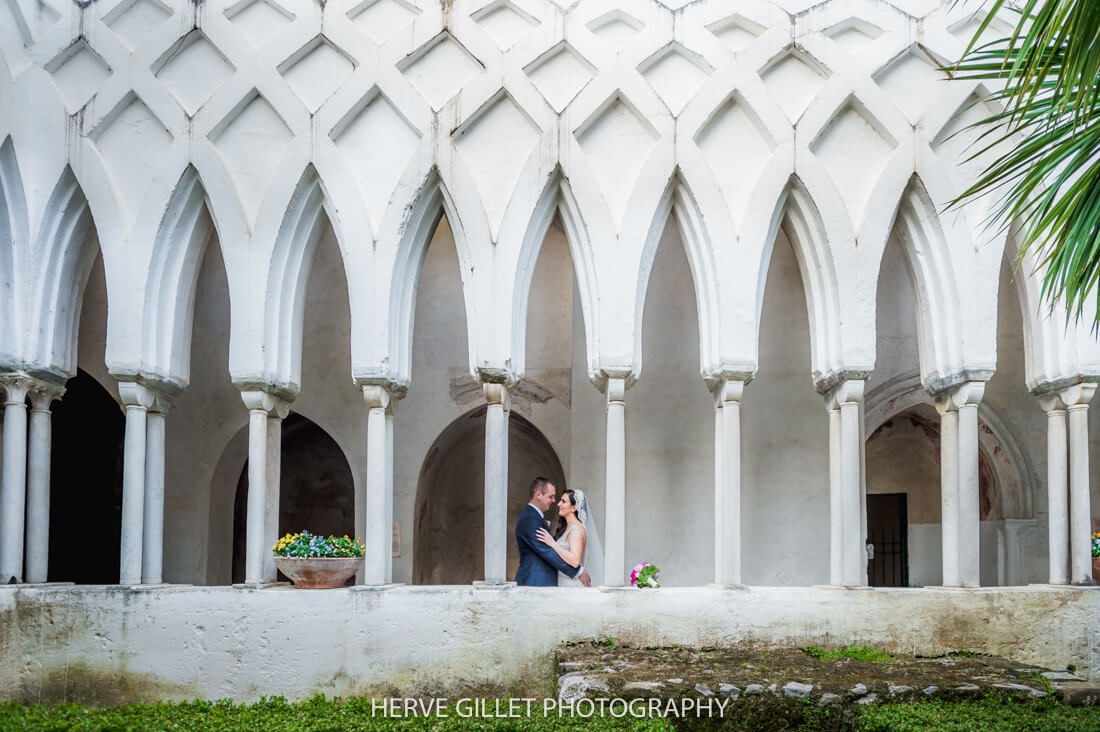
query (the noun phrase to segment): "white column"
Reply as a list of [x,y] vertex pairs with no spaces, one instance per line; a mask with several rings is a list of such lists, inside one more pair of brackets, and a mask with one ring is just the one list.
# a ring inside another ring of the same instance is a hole
[[64,391],[61,387],[41,385],[31,391],[30,438],[28,453],[26,547],[26,582],[42,583],[47,581],[48,567],[50,484],[52,433],[50,405],[53,400],[60,398]]
[[978,408],[984,393],[985,381],[969,381],[945,391],[936,402],[941,415],[941,488],[943,547],[943,586],[976,587],[980,585],[980,503],[979,480]]
[[726,576],[724,549],[725,545],[724,524],[720,517],[724,515],[724,507],[725,499],[723,471],[724,470],[723,457],[724,451],[722,397],[722,381],[714,390],[715,413],[714,436],[714,481],[715,551],[714,558],[715,584],[723,584],[722,578]]
[[242,391],[242,399],[250,412],[249,431],[248,490],[246,524],[246,552],[245,583],[258,584],[275,581],[276,576],[272,548],[277,539],[281,421],[288,413],[289,403],[261,390]]
[[957,586],[961,584],[959,564],[959,507],[958,494],[959,490],[958,455],[958,411],[950,397],[938,400],[936,405],[941,417],[941,532],[942,554],[942,586]]
[[1088,428],[1087,415],[1088,404],[1096,390],[1096,383],[1081,383],[1062,391],[1060,395],[1067,408],[1069,433],[1069,514],[1070,582],[1076,585],[1091,585],[1091,531]]
[[829,439],[830,523],[830,584],[837,586],[843,585],[843,516],[841,500],[842,485],[841,454],[841,412],[832,392],[825,398],[829,423]]
[[842,585],[857,587],[867,585],[866,554],[863,540],[861,496],[862,454],[860,443],[864,381],[860,379],[848,379],[835,388],[832,395],[840,413],[839,450],[839,504],[841,535],[840,549]]
[[487,383],[482,385],[487,404],[485,444],[484,527],[484,579],[487,584],[501,584],[507,581],[507,536],[508,460],[508,439],[510,408],[510,392],[507,385],[499,383]]
[[958,412],[958,470],[959,564],[960,582],[964,587],[980,587],[980,497],[979,474],[978,407],[984,392],[984,382],[968,382],[956,389]]
[[163,582],[163,552],[164,538],[166,417],[171,407],[169,398],[158,392],[154,404],[147,413],[144,514],[142,564],[141,575],[143,584],[159,584]]
[[388,516],[392,514],[392,466],[387,457],[388,428],[387,417],[391,401],[391,394],[385,387],[378,385],[366,385],[362,387],[364,400],[368,409],[366,501],[363,539],[366,547],[363,583],[367,585],[381,585],[386,583],[391,563],[391,527],[387,522]]
[[737,379],[723,379],[719,388],[719,395],[722,401],[722,458],[721,511],[715,515],[716,528],[722,526],[720,535],[716,530],[716,538],[720,536],[721,543],[716,552],[722,558],[721,573],[716,575],[716,583],[720,585],[735,586],[742,584],[741,543],[741,446],[740,405],[745,381]]
[[26,397],[33,384],[31,380],[22,376],[5,376],[1,382],[5,390],[2,476],[0,480],[0,584],[21,583],[23,579],[24,524],[27,483],[27,420]]
[[[608,377],[606,386],[607,410],[606,453],[605,478],[606,482],[605,555],[605,586],[621,586],[627,583],[625,551],[625,485],[626,481],[625,408],[625,377]],[[723,476],[729,474],[728,455],[723,461]],[[723,416],[723,431],[729,424]],[[728,443],[728,437],[724,434],[724,441]]]
[[393,533],[394,521],[393,516],[394,494],[394,419],[399,399],[399,394],[394,394],[391,399],[389,408],[386,412],[386,451],[385,455],[387,484],[386,493],[387,498],[386,502],[385,533],[386,538],[385,555],[385,577],[383,581],[387,584],[392,583]]
[[147,434],[147,410],[154,405],[155,393],[143,385],[133,381],[119,381],[119,395],[125,407],[125,426],[120,570],[120,585],[140,585],[142,578],[143,533]]
[[1047,472],[1049,584],[1064,584],[1068,583],[1069,549],[1068,458],[1068,448],[1065,404],[1057,394],[1049,394],[1040,398],[1040,403],[1047,416]]

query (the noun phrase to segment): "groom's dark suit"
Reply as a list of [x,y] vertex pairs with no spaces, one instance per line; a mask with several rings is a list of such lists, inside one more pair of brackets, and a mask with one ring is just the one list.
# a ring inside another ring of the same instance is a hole
[[514,579],[520,586],[556,586],[558,570],[572,578],[576,577],[582,567],[572,567],[562,560],[555,550],[537,539],[536,532],[538,528],[549,528],[533,505],[528,504],[517,521],[515,528],[515,536],[519,551],[520,563]]

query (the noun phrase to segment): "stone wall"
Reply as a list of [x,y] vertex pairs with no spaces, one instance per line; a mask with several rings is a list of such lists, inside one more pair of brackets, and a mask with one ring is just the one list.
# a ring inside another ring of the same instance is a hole
[[0,698],[34,702],[66,700],[113,703],[158,699],[225,698],[248,701],[275,694],[297,699],[320,693],[343,696],[355,694],[458,696],[505,693],[540,697],[552,695],[551,651],[557,643],[608,636],[629,644],[725,645],[743,642],[800,646],[854,644],[879,646],[896,653],[933,655],[961,649],[991,653],[1050,668],[1073,668],[1080,677],[1100,679],[1100,656],[1095,619],[1100,613],[1100,591],[1044,588],[961,591],[927,589],[903,591],[812,588],[756,588],[745,591],[664,588],[660,590],[484,589],[450,587],[307,591],[288,589],[178,588],[131,590],[115,588],[0,588]]

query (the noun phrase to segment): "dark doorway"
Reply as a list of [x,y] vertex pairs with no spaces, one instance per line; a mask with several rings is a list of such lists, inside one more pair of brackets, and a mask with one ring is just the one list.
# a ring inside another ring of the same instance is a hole
[[868,565],[869,585],[876,587],[909,587],[907,519],[906,493],[885,494],[868,494],[867,501],[868,542],[873,545],[873,554]]
[[[292,413],[282,422],[279,517],[279,535],[306,530],[315,535],[355,536],[355,500],[353,474],[342,450],[333,438],[314,422],[296,413]],[[246,461],[241,473],[235,496],[232,577],[234,583],[244,582],[245,570],[245,548],[248,483],[248,465]],[[287,580],[280,572],[278,579]],[[347,583],[355,583],[352,577]]]
[[52,431],[48,581],[72,581],[78,584],[118,584],[120,575],[120,548],[122,485],[122,461],[125,421],[122,410],[112,395],[91,376],[79,369],[77,375],[67,382],[64,397],[52,404]]

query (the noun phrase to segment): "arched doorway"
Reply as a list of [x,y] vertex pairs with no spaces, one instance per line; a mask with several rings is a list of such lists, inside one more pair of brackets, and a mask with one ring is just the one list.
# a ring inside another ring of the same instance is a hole
[[[279,535],[306,529],[316,535],[353,535],[355,523],[355,497],[353,475],[349,464],[338,444],[324,429],[300,414],[290,413],[282,424],[279,513]],[[232,563],[232,582],[244,582],[248,476],[248,465],[246,460],[236,488],[234,507]]]
[[[419,477],[415,509],[413,584],[467,584],[484,577],[484,443],[486,407],[482,406],[455,420],[442,431],[427,453]],[[509,421],[508,551],[506,576],[513,577],[518,566],[518,551],[511,533],[519,514],[527,504],[530,482],[539,475],[549,478],[561,493],[566,487],[564,471],[555,451],[545,436],[527,419],[512,411]]]
[[52,436],[48,581],[70,581],[79,584],[117,584],[119,579],[122,485],[122,461],[125,419],[116,399],[88,373],[78,368],[77,375],[67,382],[64,397],[52,404]]

